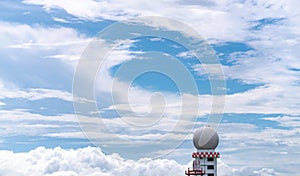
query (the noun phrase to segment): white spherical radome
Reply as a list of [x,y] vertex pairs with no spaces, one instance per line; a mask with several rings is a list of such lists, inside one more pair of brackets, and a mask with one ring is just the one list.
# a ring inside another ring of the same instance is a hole
[[215,149],[218,145],[219,141],[219,137],[216,131],[212,128],[208,126],[206,126],[201,128],[200,128],[195,131],[193,138],[193,142],[196,149],[201,150],[208,150]]

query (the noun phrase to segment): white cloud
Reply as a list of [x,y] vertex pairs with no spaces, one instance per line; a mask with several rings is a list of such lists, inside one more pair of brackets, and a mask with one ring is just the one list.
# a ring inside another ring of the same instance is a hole
[[[188,167],[180,164],[173,160],[163,159],[157,159],[143,158],[137,161],[131,160],[126,160],[119,156],[118,154],[106,155],[98,148],[90,147],[66,150],[59,147],[52,149],[47,149],[43,147],[39,147],[26,153],[16,153],[9,151],[1,150],[0,153],[2,157],[0,159],[0,174],[4,176],[30,176],[28,175],[40,176],[44,175],[51,176],[56,176],[60,175],[67,176],[94,176],[98,175],[105,176],[115,176],[119,175],[130,176],[134,175],[155,176],[159,176],[163,175],[170,176],[179,176],[184,175],[184,172]],[[238,175],[265,176],[273,176],[277,174],[271,169],[262,168],[256,171],[252,169],[246,168],[239,170],[231,168],[223,162],[219,160],[219,167],[218,171],[220,176]]]
[[14,135],[38,136],[42,136],[51,132],[69,132],[80,131],[77,121],[76,116],[72,114],[59,115],[55,116],[48,116],[39,114],[35,114],[21,110],[0,110],[0,118],[1,126],[0,124],[1,129],[5,129],[0,131],[1,135],[8,137]]
[[263,85],[247,91],[230,95],[227,96],[226,105],[227,109],[233,109],[229,112],[239,112],[244,111],[262,113],[274,113],[299,114],[299,104],[298,99],[300,98],[299,87],[299,72],[291,70],[290,68],[299,68],[294,65],[299,62],[290,63],[288,58],[279,59],[276,57],[271,55],[267,56],[263,56],[252,51],[242,54],[232,54],[232,59],[235,61],[233,66],[223,66],[226,77],[233,79],[237,79],[247,84],[261,84]]
[[58,22],[65,23],[73,23],[65,19],[61,18],[54,17],[53,20]]
[[[151,15],[159,15],[177,19],[187,23],[194,28],[207,39],[216,39],[224,42],[229,41],[237,41],[246,42],[257,50],[266,54],[284,58],[285,61],[291,65],[299,66],[295,59],[300,58],[297,52],[299,37],[299,19],[296,6],[299,5],[299,1],[291,0],[278,2],[273,0],[245,1],[224,0],[216,2],[204,3],[196,3],[192,1],[184,3],[177,1],[158,1],[154,3],[145,4],[138,1],[125,2],[116,0],[107,2],[102,2],[89,0],[84,2],[84,7],[81,6],[81,1],[69,1],[65,2],[44,0],[45,1],[30,0],[26,0],[25,3],[41,5],[46,9],[51,8],[63,8],[69,13],[80,18],[93,19],[98,18],[115,19],[119,20],[138,15],[140,16]],[[259,24],[258,20],[263,19],[283,19],[284,22],[272,24],[262,24],[262,27],[256,30],[249,30]]]
[[[299,157],[300,153],[298,152],[299,148],[299,140],[297,140],[299,132],[299,127],[296,126],[283,128],[281,127],[270,127],[271,125],[264,127],[260,127],[253,124],[241,123],[222,123],[218,131],[221,139],[219,149],[221,152],[221,157],[223,161],[232,166],[237,167],[249,166],[255,168],[263,167],[272,168],[278,172],[290,175],[297,175],[298,168],[296,167],[300,162]],[[264,124],[263,119],[267,120],[269,119],[276,120],[281,118],[270,118],[261,119]],[[291,156],[294,159],[290,161]],[[277,164],[281,162],[281,166]],[[265,158],[263,159],[257,159],[259,158]]]
[[[229,145],[233,146],[237,149],[249,146],[249,147],[253,146],[262,147],[267,144],[272,145],[283,145],[291,147],[297,147],[300,142],[295,140],[300,129],[296,127],[289,129],[285,129],[271,128],[271,127],[263,129],[259,129],[256,125],[244,123],[226,123],[220,125],[220,129],[222,138],[224,142]],[[229,146],[226,147],[230,148]]]
[[[300,98],[299,89],[299,72],[289,70],[289,68],[299,68],[299,38],[300,34],[299,29],[299,18],[296,12],[299,1],[291,0],[279,2],[274,0],[242,1],[225,0],[216,2],[195,3],[194,1],[189,1],[184,3],[177,1],[163,1],[152,2],[147,4],[136,1],[125,2],[116,0],[107,2],[102,2],[89,0],[84,2],[84,7],[81,6],[81,1],[69,1],[65,2],[44,0],[45,1],[29,0],[23,2],[30,4],[42,5],[45,9],[56,8],[63,8],[68,13],[81,18],[90,19],[94,20],[98,18],[120,20],[135,16],[154,15],[159,15],[174,18],[182,21],[190,25],[207,39],[213,39],[224,42],[231,41],[236,41],[243,42],[254,48],[255,52],[247,52],[242,55],[235,53],[230,56],[235,62],[233,66],[223,66],[227,78],[237,79],[250,84],[254,83],[265,84],[266,86],[257,88],[246,92],[228,96],[227,103],[227,112],[254,112],[269,113],[273,111],[280,113],[287,113],[294,114],[299,113],[298,109],[299,103],[296,101]],[[281,19],[281,21],[270,24],[257,21],[264,19]],[[256,30],[251,29],[258,25],[262,25]],[[187,53],[181,53],[182,56],[188,56]],[[105,83],[110,82],[109,79],[104,79]],[[52,57],[61,58],[60,54]],[[110,84],[102,84],[104,87]]]
[[119,0],[107,1],[95,1],[91,0],[82,2],[83,1],[67,1],[63,3],[57,0],[55,1],[45,0],[41,1],[35,0],[25,0],[24,3],[39,5],[41,5],[47,10],[54,8],[62,8],[68,13],[81,18],[93,20],[100,19],[122,20],[137,16],[165,16],[181,20],[189,24],[207,38],[213,38],[225,41],[228,40],[242,41],[248,37],[249,37],[249,29],[254,21],[265,18],[294,17],[297,13],[297,8],[295,8],[299,2],[294,0],[284,1],[280,2],[272,0],[260,0],[256,2],[248,1],[221,0],[217,2],[205,1],[209,3],[201,3],[193,1],[186,2],[174,1],[154,1],[147,3],[136,0],[125,2]]
[[[265,120],[277,120],[282,121],[282,125],[289,125],[288,129],[267,128],[261,129],[255,125],[243,123],[223,123],[219,128],[221,143],[218,149],[222,154],[222,160],[232,166],[237,167],[247,166],[251,168],[267,167],[268,168],[276,168],[276,170],[293,173],[298,169],[292,165],[300,162],[298,159],[290,160],[288,156],[297,156],[300,154],[297,149],[300,144],[297,138],[300,131],[297,125],[297,119],[286,117],[278,117],[274,118],[265,118]],[[103,132],[98,132],[100,119],[92,120],[89,117],[81,117],[81,123],[86,123],[87,129],[86,133],[100,146],[118,146],[122,145],[123,148],[129,147],[133,145],[138,149],[140,144],[147,144],[152,145],[153,139],[160,139],[164,137],[169,137],[163,147],[166,147],[171,140],[169,151],[158,151],[149,156],[162,156],[176,159],[184,157],[190,157],[189,153],[175,152],[182,149],[172,150],[173,145],[174,139],[176,144],[187,137],[181,130],[186,130],[184,126],[187,122],[183,122],[182,127],[167,135],[162,131],[166,130],[176,122],[176,120],[167,120],[166,122],[158,124],[155,129],[162,132],[147,131],[143,128],[135,128],[126,124],[120,119],[103,119],[111,131]],[[32,136],[62,138],[69,138],[86,139],[86,137],[79,127],[75,115],[70,115],[48,116],[30,113],[19,110],[9,111],[2,110],[0,113],[0,131],[2,136],[5,136],[4,141],[11,136],[17,136],[21,135]],[[111,141],[112,135],[115,131],[123,131],[123,133],[116,133],[118,137],[130,141]],[[269,158],[275,157],[271,160],[261,160],[254,162],[253,161],[262,156]],[[110,150],[110,152],[117,152],[124,155],[129,153],[123,150]],[[276,163],[282,161],[286,161],[286,163],[279,166]],[[186,139],[191,141],[191,135]],[[146,153],[141,156],[150,155]],[[155,143],[157,146],[162,144]],[[165,155],[171,151],[171,154]],[[98,139],[101,143],[97,143]],[[232,172],[237,174],[238,172]]]
[[274,121],[279,123],[281,126],[288,127],[300,127],[300,118],[297,116],[292,116],[294,117],[288,116],[278,116],[280,117],[275,117],[263,118],[266,120]]
[[[0,45],[1,56],[4,60],[5,63],[12,64],[12,70],[7,69],[6,74],[9,75],[16,75],[17,79],[21,74],[23,79],[26,78],[26,82],[32,82],[32,80],[39,80],[42,86],[44,82],[50,82],[51,78],[38,78],[41,73],[36,67],[35,63],[42,62],[41,59],[46,58],[50,58],[57,59],[59,64],[60,61],[71,66],[68,71],[67,66],[65,72],[71,72],[70,68],[74,67],[76,62],[75,61],[79,59],[81,53],[89,40],[85,36],[78,33],[73,29],[61,27],[51,28],[37,25],[33,26],[22,24],[4,22],[0,21],[0,40],[2,41]],[[32,100],[37,100],[47,98],[56,98],[68,101],[72,101],[72,95],[70,92],[48,88],[29,88],[23,89],[18,87],[20,82],[25,80],[10,79],[4,76],[0,82],[0,98],[22,98]],[[36,74],[24,73],[22,72],[23,66],[28,68],[28,63],[32,64],[29,70]],[[58,70],[47,70],[45,67],[45,72],[55,72]],[[39,87],[36,84],[35,87]]]
[[177,57],[181,57],[186,59],[195,57],[195,54],[193,52],[189,51],[184,51],[186,52],[181,52],[176,55]]
[[0,99],[9,98],[21,98],[31,100],[38,100],[42,99],[51,98],[61,99],[67,101],[73,101],[73,99],[72,94],[66,91],[50,89],[41,89],[43,88],[36,89],[38,88],[32,89],[25,89],[23,90],[9,83],[2,83],[0,80]]
[[262,168],[258,170],[253,170],[253,168],[246,167],[242,167],[239,169],[233,169],[231,168],[225,163],[221,160],[219,160],[218,163],[218,175],[223,176],[239,176],[243,175],[248,176],[274,176],[279,175],[273,169],[263,168]]
[[70,28],[59,27],[53,28],[38,25],[34,26],[23,24],[3,22],[0,21],[0,27],[1,25],[0,33],[1,35],[0,40],[2,41],[0,45],[0,49],[3,50],[2,55],[6,55],[7,59],[10,59],[16,61],[23,61],[19,59],[30,58],[54,58],[63,60],[68,64],[75,64],[70,61],[79,60],[80,55],[85,47],[89,41],[87,37]]
[[171,160],[160,160],[142,159],[138,161],[128,160],[121,158],[118,154],[106,155],[98,148],[89,147],[75,150],[66,150],[59,148],[47,149],[40,147],[27,153],[14,153],[7,151],[0,151],[1,156],[6,156],[1,158],[0,171],[1,175],[12,175],[10,176],[19,175],[33,175],[37,176],[42,175],[61,175],[65,174],[70,175],[107,175],[111,176],[118,175],[146,175],[157,176],[162,174],[165,175],[182,175],[185,167]]
[[0,106],[7,105],[5,103],[0,101]]
[[[184,21],[196,28],[207,38],[215,37],[224,39],[233,38],[238,41],[240,37],[244,38],[245,34],[244,31],[247,26],[247,23],[243,22],[240,18],[233,13],[227,13],[228,9],[223,9],[228,5],[227,2],[222,2],[216,6],[210,6],[215,9],[210,9],[202,4],[198,5],[193,5],[176,1],[156,1],[147,3],[134,0],[136,1],[125,2],[117,0],[107,2],[101,1],[93,1],[91,0],[82,2],[80,1],[72,2],[74,1],[66,1],[64,4],[59,1],[52,1],[46,0],[42,1],[30,0],[25,0],[24,2],[29,4],[42,5],[44,9],[48,10],[52,8],[62,8],[68,13],[83,19],[95,20],[98,19],[122,20],[137,16],[164,16],[173,18]],[[233,8],[238,8],[238,4],[237,6]],[[84,4],[84,7],[80,4]]]
[[276,86],[262,86],[245,92],[228,95],[226,97],[225,112],[230,113],[253,113],[270,114],[274,113],[285,114],[294,114],[296,115],[300,113],[297,107],[298,101],[300,95],[296,92],[288,92],[284,87]]
[[[90,19],[95,20],[99,18],[118,20],[138,15],[161,15],[178,19],[188,23],[208,39],[212,38],[222,41],[238,41],[245,42],[262,54],[251,57],[247,54],[243,57],[239,55],[230,55],[237,62],[231,67],[224,67],[228,77],[241,80],[247,83],[261,83],[265,85],[246,92],[229,95],[226,102],[226,112],[241,113],[276,113],[299,114],[299,73],[286,68],[299,68],[299,16],[294,12],[298,13],[299,1],[284,1],[280,2],[273,0],[246,1],[242,3],[235,1],[220,1],[213,3],[204,3],[199,6],[192,2],[188,3],[165,1],[144,3],[139,1],[112,1],[108,2],[92,1],[45,1],[27,0],[26,3],[43,5],[46,10],[53,8],[63,8],[69,13],[84,19]],[[33,27],[26,25],[2,23],[0,30],[1,47],[13,50],[14,49],[33,52],[33,48],[37,48],[37,53],[47,57],[70,61],[78,59],[87,39],[71,29],[63,28],[55,28]],[[286,145],[290,147],[296,147],[300,144],[296,138],[299,133],[299,129],[266,129],[261,132],[257,132],[255,126],[239,124],[230,126],[231,129],[248,130],[244,134],[239,131],[224,134],[223,138],[241,147],[267,144]],[[29,159],[19,168],[16,163],[0,162],[9,165],[0,167],[7,170],[0,173],[9,175],[18,174],[16,168],[28,173],[34,173],[42,175],[52,171],[57,171],[52,175],[66,175],[87,174],[87,171],[91,170],[100,175],[115,175],[121,173],[113,169],[115,165],[102,169],[102,165],[98,167],[84,170],[87,163],[74,159],[77,163],[69,162],[77,168],[59,170],[60,166],[68,168],[69,160],[64,160],[67,164],[55,160],[61,153],[57,151],[48,157],[53,159],[53,163],[40,163],[40,160],[33,157],[33,162]],[[2,86],[3,93],[0,93],[0,97],[27,98],[33,100],[49,97],[58,97],[70,101],[70,93],[56,90],[36,89],[22,90],[18,88],[10,90]],[[16,125],[17,128],[6,128],[8,132],[16,133],[29,132],[33,135],[41,134],[45,136],[66,137],[83,136],[78,132],[63,131],[52,133],[46,130],[41,133],[41,129],[51,126],[32,123],[25,125]],[[23,122],[25,118],[30,120],[45,120],[44,116],[21,112],[14,113],[8,112],[3,112],[0,117],[5,120],[9,117],[11,121],[18,120]],[[249,170],[233,170],[229,168],[225,174],[232,175],[276,175],[275,171],[268,169],[262,169],[257,171]],[[265,18],[282,18],[286,18],[283,24],[266,25],[257,31],[249,31],[249,28],[258,23],[257,20]],[[136,99],[135,110],[141,113],[149,111],[146,98]],[[284,118],[272,119],[278,122],[283,126],[298,126],[297,120]],[[74,122],[76,118],[69,116],[58,116],[46,118],[47,120],[68,121]],[[117,167],[124,167],[123,171],[140,168],[136,165],[124,161]],[[133,92],[132,97],[151,97],[151,92],[141,90]],[[181,105],[169,97],[173,103],[169,111],[174,113]],[[17,161],[20,155],[7,152],[0,156],[10,156]],[[128,52],[124,50],[118,54],[126,59],[130,59]],[[159,128],[170,127],[173,122],[168,119],[168,123],[160,124]],[[202,107],[207,114],[210,103],[204,102]],[[104,90],[109,90],[109,78],[107,74]],[[154,170],[142,167],[143,173],[149,173]],[[124,137],[137,139],[148,136],[125,136]],[[121,125],[117,120],[110,123],[116,126]],[[280,159],[290,159],[285,157],[275,160],[281,163]],[[38,152],[47,153],[39,148]],[[236,145],[229,149],[236,150]],[[241,163],[240,159],[235,161],[235,163]],[[248,151],[254,155],[256,151]],[[15,56],[10,59],[20,59]],[[119,59],[113,65],[120,63]],[[75,170],[83,167],[82,171]],[[204,97],[205,101],[211,97]],[[190,97],[194,100],[199,97]],[[73,42],[60,42],[64,40]],[[244,128],[236,128],[240,125]],[[242,142],[246,138],[248,142]],[[88,154],[94,153],[89,150]],[[30,130],[35,126],[35,130]],[[249,164],[254,162],[249,160]],[[59,162],[59,166],[54,164]]]

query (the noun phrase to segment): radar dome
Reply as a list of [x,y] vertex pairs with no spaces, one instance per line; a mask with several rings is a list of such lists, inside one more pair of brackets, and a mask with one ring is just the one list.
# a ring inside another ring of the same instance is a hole
[[201,128],[200,128],[195,131],[193,138],[193,142],[196,149],[200,150],[204,150],[215,149],[218,145],[219,141],[219,137],[216,131],[212,128],[208,126],[206,126]]

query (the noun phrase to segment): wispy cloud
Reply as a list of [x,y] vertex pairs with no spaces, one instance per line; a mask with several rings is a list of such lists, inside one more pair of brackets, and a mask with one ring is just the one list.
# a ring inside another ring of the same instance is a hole
[[39,100],[48,98],[52,98],[59,99],[67,101],[73,101],[73,98],[71,93],[66,91],[50,89],[37,88],[23,89],[23,90],[14,86],[6,87],[5,86],[1,81],[0,83],[0,99],[11,98],[22,99],[35,100]]
[[[252,48],[250,51],[234,51],[228,55],[232,65],[222,65],[226,78],[237,80],[243,83],[261,85],[249,90],[228,95],[226,99],[225,113],[248,113],[271,114],[285,114],[278,117],[263,118],[267,121],[277,123],[261,128],[257,122],[249,124],[240,119],[240,123],[225,123],[219,130],[223,142],[220,146],[224,152],[224,162],[219,163],[221,175],[253,175],[257,176],[276,175],[284,171],[298,173],[298,155],[299,113],[299,81],[300,76],[299,47],[300,35],[299,1],[295,0],[278,1],[274,0],[243,1],[225,0],[215,2],[209,1],[160,1],[142,2],[137,0],[129,1],[98,1],[24,0],[22,3],[41,6],[50,15],[54,9],[60,9],[85,23],[106,20],[122,20],[138,16],[158,15],[173,18],[187,23],[212,43],[219,45],[228,42],[240,42]],[[41,24],[29,25],[20,23],[0,22],[0,49],[4,64],[1,64],[5,73],[1,75],[0,90],[0,106],[6,106],[4,99],[25,99],[32,101],[52,98],[71,102],[72,98],[70,91],[62,90],[54,86],[50,78],[61,80],[62,75],[69,74],[71,79],[77,61],[90,39],[74,29],[66,27],[46,26]],[[111,155],[106,155],[94,148],[71,150],[39,148],[28,153],[19,154],[7,151],[1,151],[2,161],[0,165],[0,172],[7,175],[46,175],[86,175],[91,173],[101,175],[134,175],[133,171],[148,175],[161,175],[168,169],[174,176],[184,170],[184,166],[170,160],[142,160],[136,161],[126,160],[117,156],[115,160]],[[0,110],[0,131],[4,138],[15,135],[36,136],[59,138],[85,138],[80,129],[74,114],[66,114],[48,116],[30,113],[27,109]],[[126,112],[134,110],[139,115],[151,112],[151,98],[154,92],[133,86],[128,96],[119,96],[113,105],[106,93],[111,91],[113,79],[111,68],[135,58],[135,53],[129,49],[135,41],[129,41],[126,45],[114,51],[100,70],[98,80],[96,80],[96,94],[106,98],[101,112],[121,111]],[[167,105],[164,112],[167,117],[148,131],[130,127],[123,120],[139,123],[138,117],[128,113],[121,119],[114,114],[102,119],[112,130],[119,131],[122,138],[140,142],[154,138],[160,138],[176,124],[176,118],[181,106],[179,95],[163,94]],[[188,105],[192,108],[199,101],[199,119],[210,113],[212,96],[208,95],[185,95],[190,101]],[[92,120],[87,117],[80,117],[81,122],[87,125],[87,133],[92,133],[95,138],[99,137],[96,126],[100,123],[98,118]],[[53,70],[35,70],[38,66],[30,65],[43,59],[57,61]],[[118,87],[117,94],[122,95],[130,83],[114,80]],[[169,138],[173,140],[181,140],[185,137],[180,134],[185,128],[179,128]],[[70,24],[62,17],[50,18],[57,24]],[[206,72],[197,64],[194,69],[202,77]],[[53,78],[53,74],[59,71],[56,66],[63,64],[62,74]],[[263,155],[273,162],[262,162],[255,160]],[[179,53],[179,57],[191,58],[191,53]],[[124,101],[130,99],[132,107],[124,106]],[[182,27],[169,23],[170,30]],[[226,164],[238,166],[243,169],[232,169]],[[182,121],[181,126],[189,125],[191,121]],[[103,133],[100,137],[109,138],[111,134]],[[191,111],[186,108],[184,115],[189,116]],[[26,82],[26,86],[20,86],[20,80]],[[242,165],[247,165],[255,169],[243,168]],[[163,42],[156,37],[153,42]],[[144,118],[144,123],[153,120]],[[19,74],[27,76],[17,79]],[[12,69],[13,64],[18,65]],[[26,66],[28,70],[22,71]],[[39,76],[46,73],[45,77]],[[279,164],[283,162],[287,165]]]
[[22,24],[6,22],[1,21],[0,24],[1,28],[0,31],[2,43],[0,48],[3,52],[2,51],[2,55],[11,55],[8,58],[12,59],[12,55],[16,55],[19,57],[14,57],[15,61],[16,60],[22,61],[19,56],[22,55],[24,59],[24,57],[46,58],[50,57],[58,59],[62,59],[67,61],[78,60],[84,48],[90,40],[84,35],[79,33],[75,30],[71,28],[58,27],[50,28],[42,25],[32,26],[26,24]]

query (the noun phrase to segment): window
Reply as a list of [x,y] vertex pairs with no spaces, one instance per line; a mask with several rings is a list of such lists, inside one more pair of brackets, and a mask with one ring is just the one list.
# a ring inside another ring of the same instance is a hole
[[214,158],[207,158],[207,161],[214,161]]
[[208,176],[213,176],[215,175],[210,173],[208,174],[206,175]]
[[214,169],[214,165],[209,165],[208,164],[207,169]]

